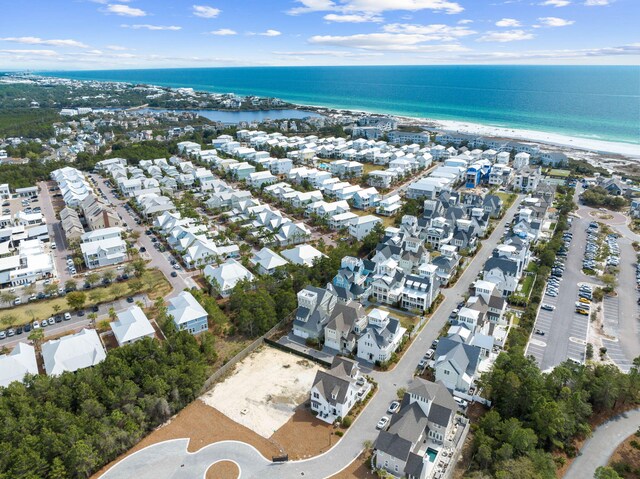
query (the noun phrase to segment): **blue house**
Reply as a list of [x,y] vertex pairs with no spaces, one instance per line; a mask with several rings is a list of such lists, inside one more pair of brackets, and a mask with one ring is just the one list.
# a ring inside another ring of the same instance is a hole
[[491,162],[488,160],[479,160],[470,165],[467,170],[466,175],[466,188],[474,188],[484,182],[488,181],[492,166]]
[[370,286],[373,280],[374,263],[368,260],[364,260],[355,257],[347,256],[342,259],[341,267],[332,281],[335,293],[339,299],[346,302],[352,300],[358,300],[369,295],[370,291]]
[[169,304],[167,309],[167,313],[172,316],[177,329],[180,330],[186,330],[191,334],[196,335],[208,329],[208,317],[207,313],[190,292],[184,291],[176,296],[168,300]]

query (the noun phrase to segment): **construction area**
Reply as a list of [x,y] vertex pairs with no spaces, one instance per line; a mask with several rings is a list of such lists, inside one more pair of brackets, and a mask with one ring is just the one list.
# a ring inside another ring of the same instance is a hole
[[206,404],[215,408],[234,421],[250,429],[265,438],[269,438],[292,418],[298,406],[307,400],[315,375],[320,366],[311,361],[270,347],[263,346],[236,365],[229,377],[217,384],[200,399]]

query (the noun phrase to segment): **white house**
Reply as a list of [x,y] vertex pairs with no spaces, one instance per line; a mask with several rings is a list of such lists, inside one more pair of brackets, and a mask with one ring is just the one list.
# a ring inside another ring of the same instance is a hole
[[367,316],[368,324],[363,333],[357,340],[357,354],[358,358],[371,362],[378,362],[382,363],[390,360],[392,355],[398,348],[407,329],[402,327],[397,319],[389,317],[389,312],[375,308]]
[[22,381],[27,374],[38,375],[38,369],[34,347],[24,342],[19,342],[9,354],[5,355],[0,355],[0,387],[6,387],[14,381]]
[[339,418],[344,418],[356,403],[363,398],[364,394],[357,394],[362,391],[368,390],[366,381],[360,377],[358,364],[354,361],[343,357],[335,356],[329,371],[319,370],[313,382],[310,395],[311,403],[311,410],[315,412],[318,418],[330,424],[334,422]]
[[91,269],[120,263],[126,260],[126,243],[121,239],[122,229],[118,227],[104,228],[98,229],[85,233],[81,236],[81,248],[86,266]]
[[110,323],[111,328],[118,343],[121,346],[135,342],[146,337],[153,338],[155,335],[155,330],[143,311],[139,306],[134,306],[117,314],[117,320]]
[[354,221],[349,224],[349,234],[359,240],[361,240],[375,228],[377,224],[381,224],[382,220],[376,216],[370,215],[366,215],[364,216],[358,216]]
[[290,249],[281,251],[281,256],[294,264],[307,266],[311,267],[316,259],[316,258],[327,257],[325,255],[311,245],[306,244],[302,244]]
[[277,268],[284,266],[289,262],[267,247],[263,247],[259,252],[255,254],[251,260],[252,264],[257,267],[260,274],[274,274]]
[[210,284],[217,288],[222,297],[228,297],[237,283],[243,280],[253,281],[254,277],[252,273],[243,266],[237,261],[233,259],[229,259],[224,263],[217,267],[207,265],[204,270],[204,276]]
[[45,342],[42,346],[42,355],[46,372],[49,376],[58,376],[65,372],[72,372],[98,364],[106,359],[106,352],[96,331],[92,329],[83,329],[75,334],[52,340]]

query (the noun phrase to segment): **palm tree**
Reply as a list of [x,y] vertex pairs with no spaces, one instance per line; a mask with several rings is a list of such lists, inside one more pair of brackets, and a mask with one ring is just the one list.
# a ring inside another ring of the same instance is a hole
[[91,312],[88,316],[88,318],[90,321],[91,327],[94,328],[95,328],[95,320],[96,320],[98,316],[95,312]]
[[100,278],[100,276],[98,273],[92,272],[94,273],[90,273],[87,277],[87,282],[91,283],[89,284],[94,284],[98,282]]
[[145,305],[144,304],[141,300],[137,300],[136,302],[135,300],[135,305],[142,309]]
[[109,317],[113,320],[114,320],[117,318],[117,314],[114,308],[112,307],[111,307],[108,312]]
[[0,294],[0,302],[8,304],[12,304],[15,300],[18,297],[14,294],[9,292],[4,292]]
[[36,350],[40,350],[40,346],[44,338],[44,330],[40,328],[36,328],[38,329],[33,329],[30,333],[28,337],[28,339],[32,341]]
[[59,304],[55,304],[52,306],[53,312],[57,314],[62,309],[60,305]]

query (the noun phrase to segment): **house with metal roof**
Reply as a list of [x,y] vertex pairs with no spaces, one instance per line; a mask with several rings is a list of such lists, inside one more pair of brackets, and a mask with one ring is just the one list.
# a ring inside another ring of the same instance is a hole
[[189,291],[183,291],[168,300],[167,312],[173,319],[175,325],[178,330],[185,330],[194,335],[198,334],[208,329],[208,315],[206,311]]
[[34,347],[24,342],[19,342],[14,348],[11,353],[4,355],[0,355],[0,387],[6,387],[14,381],[22,381],[27,374],[38,375],[38,369]]
[[42,355],[46,372],[49,376],[58,376],[65,372],[73,372],[78,370],[96,365],[105,360],[106,356],[106,352],[102,343],[96,331],[92,329],[83,329],[75,334],[48,341],[42,345]]
[[139,306],[134,306],[117,314],[117,320],[110,323],[112,330],[117,341],[120,346],[133,343],[146,337],[153,338],[155,335],[155,330],[143,311]]

